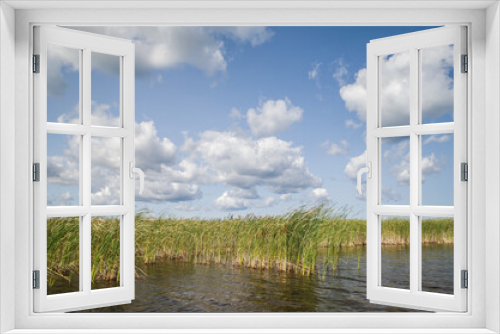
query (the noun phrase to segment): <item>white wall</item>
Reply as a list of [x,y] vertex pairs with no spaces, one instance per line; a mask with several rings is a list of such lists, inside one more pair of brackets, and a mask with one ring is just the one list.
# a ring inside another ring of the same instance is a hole
[[486,138],[485,173],[487,180],[485,189],[486,193],[486,217],[487,221],[486,228],[486,300],[486,327],[498,333],[500,329],[499,315],[500,311],[500,246],[498,242],[500,233],[500,174],[499,170],[500,162],[500,152],[499,148],[500,138],[500,57],[500,8],[498,2],[487,9],[486,18],[486,99]]
[[14,202],[15,180],[14,176],[15,156],[14,144],[15,112],[14,104],[15,92],[15,86],[13,81],[15,66],[15,11],[8,5],[0,2],[0,124],[0,270],[1,274],[0,279],[0,333],[14,328],[14,303],[15,299],[14,290],[15,283],[14,278],[14,258],[6,254],[14,254],[14,237],[15,207]]

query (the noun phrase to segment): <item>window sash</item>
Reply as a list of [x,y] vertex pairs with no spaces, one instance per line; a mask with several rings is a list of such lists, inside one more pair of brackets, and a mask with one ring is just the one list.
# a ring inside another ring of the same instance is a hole
[[[40,163],[40,182],[34,183],[34,270],[40,270],[40,288],[33,290],[35,312],[73,311],[114,304],[129,303],[134,297],[135,269],[134,260],[134,231],[135,207],[134,180],[129,178],[129,162],[134,160],[134,136],[135,132],[134,107],[134,45],[129,41],[56,27],[39,26],[35,27],[34,52],[40,55],[40,73],[34,74],[34,161]],[[47,45],[56,45],[80,50],[80,93],[79,104],[80,124],[64,124],[47,122]],[[80,217],[79,273],[80,291],[71,293],[47,295],[47,217],[69,217]],[[47,134],[65,134],[81,136],[79,165],[80,205],[64,207],[58,206],[47,206]],[[91,52],[96,52],[120,56],[120,104],[121,124],[119,128],[114,128],[91,125]],[[120,215],[120,287],[95,290],[91,288],[91,246],[92,239],[91,232],[92,216],[99,215]],[[91,138],[101,136],[120,138],[121,142],[120,163],[121,205],[91,205]]]
[[[467,104],[466,75],[460,75],[460,55],[467,53],[465,40],[466,32],[465,27],[456,26],[439,28],[371,41],[367,47],[367,84],[368,90],[367,113],[367,161],[372,165],[372,178],[367,180],[367,298],[376,303],[428,310],[453,311],[465,312],[467,308],[467,289],[461,289],[460,271],[467,268],[467,182],[460,182],[460,162],[467,162],[467,149],[466,112]],[[419,54],[420,49],[454,44],[454,123],[419,124],[421,81]],[[421,244],[419,216],[454,217],[454,295],[449,295],[420,291],[421,281]],[[419,204],[421,196],[421,141],[419,136],[426,134],[443,134],[454,133],[454,159],[453,163],[454,177],[454,207],[424,206]],[[380,83],[379,70],[382,56],[404,52],[410,51],[410,124],[406,126],[382,127],[379,97]],[[410,220],[410,290],[381,287],[381,214],[392,215],[408,215]],[[382,188],[381,183],[381,138],[408,136],[410,143],[410,205],[381,205]]]

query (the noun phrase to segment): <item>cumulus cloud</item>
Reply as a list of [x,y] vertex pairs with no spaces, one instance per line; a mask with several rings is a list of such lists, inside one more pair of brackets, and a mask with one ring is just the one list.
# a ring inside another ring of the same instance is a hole
[[[399,186],[409,186],[410,180],[410,163],[409,144],[409,140],[405,140],[395,144],[389,149],[384,152],[383,157],[384,161],[387,165],[391,165],[389,168],[389,172],[395,177],[396,181]],[[423,156],[421,160],[422,182],[425,182],[426,178],[430,175],[439,173],[446,162],[445,159],[438,159],[432,151],[429,155]]]
[[[135,123],[136,166],[146,171],[145,188],[143,195],[137,195],[138,200],[158,202],[159,201],[169,201],[173,202],[196,199],[201,197],[200,183],[206,182],[205,169],[188,160],[182,160],[176,164],[176,147],[168,138],[159,136],[155,125],[153,121]],[[120,163],[121,141],[117,138],[93,137],[91,143],[92,168],[91,173],[92,179],[91,196],[92,204],[119,204],[120,194]],[[48,156],[47,172],[50,183],[77,187],[79,182],[79,140],[78,136],[73,136],[64,144],[68,146],[59,155]],[[92,102],[92,116],[96,124],[107,125],[117,124],[119,118],[111,114],[109,106]],[[62,116],[67,122],[76,123],[74,112]]]
[[170,165],[174,163],[176,159],[176,146],[167,137],[160,138],[157,133],[156,127],[153,121],[144,121],[146,122],[136,123],[135,130],[136,164],[147,170],[152,169],[157,169],[162,164]]
[[321,179],[310,172],[305,162],[301,147],[294,147],[293,143],[284,141],[274,137],[255,139],[231,132],[205,131],[199,135],[199,140],[192,140],[192,155],[206,164],[210,174],[215,179],[211,182],[221,182],[226,185],[234,188],[251,189],[257,186],[266,186],[274,192],[279,194],[292,193],[311,187],[317,187],[322,183]]
[[328,192],[325,188],[314,188],[316,189],[312,189],[310,193],[310,196],[314,203],[318,204],[319,203],[325,203],[330,201],[331,199]]
[[332,143],[328,141],[325,142],[321,145],[327,155],[334,155],[332,156],[340,155],[344,155],[348,154],[348,142],[345,140],[341,140],[340,144]]
[[364,122],[366,121],[366,101],[367,97],[366,82],[366,69],[361,69],[356,73],[355,78],[355,82],[350,84],[345,85],[340,88],[340,95],[345,104],[346,107],[349,112],[355,112],[358,118],[359,119]]
[[[270,196],[262,200],[256,191],[257,187],[263,187],[277,195],[284,195],[280,200],[290,199],[290,194],[300,192],[310,188],[319,188],[322,184],[321,178],[311,173],[306,164],[301,147],[275,137],[255,138],[242,133],[210,131],[203,132],[192,138],[185,131],[183,144],[178,148],[170,139],[160,136],[153,121],[145,121],[135,124],[136,148],[136,166],[144,170],[146,174],[144,194],[135,196],[139,201],[158,202],[174,202],[191,201],[202,198],[201,186],[223,184],[227,190],[215,201],[215,205],[222,210],[241,210],[248,207],[268,207],[277,204],[277,198]],[[92,204],[119,204],[120,196],[120,158],[121,142],[119,138],[92,137]],[[49,179],[57,184],[77,186],[79,181],[78,161],[79,157],[79,137],[67,141],[67,147],[59,154],[48,157],[49,166],[48,171]],[[113,122],[113,116],[105,105],[94,103],[93,107],[101,122]],[[72,121],[71,117],[65,115],[67,120]]]
[[244,210],[248,208],[251,204],[251,199],[259,198],[255,190],[256,189],[240,189],[236,188],[225,191],[221,196],[216,199],[214,204],[220,209],[226,211],[235,211]]
[[[422,107],[423,117],[435,119],[450,111],[453,107],[453,79],[450,73],[453,67],[453,46],[443,46],[423,50],[422,55]],[[410,92],[409,85],[409,52],[403,52],[382,58],[380,71],[381,75],[381,107],[383,114],[382,118],[383,126],[393,126],[409,124],[409,96]],[[343,100],[348,111],[354,112],[361,121],[366,121],[366,68],[358,70],[353,83],[343,85],[340,89],[340,95]]]
[[359,155],[360,156],[351,157],[344,170],[344,174],[350,179],[353,180],[357,180],[357,173],[361,168],[366,167],[366,151]]
[[272,136],[281,131],[284,131],[294,123],[302,120],[303,108],[293,106],[290,100],[286,99],[284,100],[268,100],[255,109],[253,108],[249,109],[246,116],[248,124],[253,134],[257,136]]
[[[256,46],[266,42],[273,36],[273,31],[266,27],[138,27],[123,27],[119,26],[89,27],[71,27],[69,28],[132,40],[135,44],[136,70],[137,77],[148,75],[155,70],[169,69],[185,65],[196,67],[204,72],[210,77],[218,73],[225,73],[227,68],[224,38]],[[78,52],[71,52],[64,48],[53,48],[58,49],[48,55],[51,56],[48,86],[49,94],[55,96],[60,95],[64,92],[68,85],[64,79],[64,71],[76,71],[79,65]],[[107,73],[117,75],[119,68],[119,63],[109,56],[94,53],[91,67]],[[158,77],[158,82],[162,81],[163,77]]]

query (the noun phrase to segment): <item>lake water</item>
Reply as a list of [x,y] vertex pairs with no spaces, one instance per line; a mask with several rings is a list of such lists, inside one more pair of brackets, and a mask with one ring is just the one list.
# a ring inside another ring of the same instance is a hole
[[[362,247],[345,249],[339,261],[340,267],[336,271],[321,275],[303,276],[299,274],[286,274],[271,270],[263,270],[214,265],[203,265],[170,261],[142,267],[148,277],[136,279],[136,299],[130,304],[91,310],[91,312],[232,312],[415,312],[412,310],[371,304],[366,298],[366,249]],[[422,245],[423,265],[426,269],[426,273],[423,277],[423,290],[446,293],[453,293],[453,245]],[[408,246],[384,246],[382,250],[382,282],[384,286],[409,286]],[[105,288],[108,283],[99,283],[99,288]]]

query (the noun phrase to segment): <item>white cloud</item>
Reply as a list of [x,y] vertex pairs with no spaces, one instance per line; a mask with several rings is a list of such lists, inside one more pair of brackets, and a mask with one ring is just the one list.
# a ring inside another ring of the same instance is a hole
[[[177,158],[177,148],[168,138],[159,136],[154,121],[136,122],[136,166],[144,170],[146,174],[144,194],[136,196],[138,201],[160,202],[165,201],[175,202],[196,200],[202,197],[201,186],[221,183],[229,188],[216,204],[225,210],[229,208],[258,207],[268,207],[277,203],[273,196],[261,200],[255,188],[259,186],[265,187],[276,194],[289,194],[321,186],[322,180],[310,172],[305,162],[301,147],[294,146],[292,142],[287,142],[274,137],[255,139],[246,135],[229,132],[206,131],[199,134],[196,140],[184,133],[184,142],[180,150],[183,154],[182,158]],[[121,142],[118,138],[94,137],[92,141],[92,204],[118,204],[120,197],[120,158]],[[79,178],[78,164],[79,154],[79,139],[75,137],[67,142],[68,146],[58,155],[48,157],[48,178],[55,184],[77,186]],[[101,122],[114,122],[113,117],[105,105],[94,104],[95,114]],[[66,114],[65,118],[71,121],[71,117]]]
[[[450,111],[453,106],[453,80],[449,74],[453,64],[453,48],[448,46],[424,49],[422,60],[422,104],[423,116],[434,119]],[[409,54],[405,52],[383,58],[381,70],[381,107],[383,111],[382,121],[384,126],[408,125],[409,105]],[[340,94],[345,103],[346,108],[351,112],[356,112],[358,119],[366,121],[366,68],[357,71],[355,82],[341,87]]]
[[269,198],[266,198],[262,204],[262,207],[270,207],[275,205],[276,201],[276,199],[272,197],[267,197]]
[[345,175],[350,179],[353,180],[357,180],[357,173],[361,168],[366,167],[366,151],[365,151],[360,155],[355,157],[351,157],[349,161],[344,170]]
[[146,170],[158,168],[162,164],[173,164],[176,159],[176,147],[167,137],[159,138],[155,125],[153,121],[144,121],[146,122],[136,123],[135,130],[135,139],[136,161],[137,166]]
[[79,53],[77,50],[52,45],[47,48],[47,91],[50,96],[61,96],[69,88],[69,84],[64,79],[65,73],[78,71],[79,67]]
[[347,67],[344,63],[343,59],[337,59],[334,63],[335,69],[333,74],[333,78],[336,80],[339,85],[340,86],[344,86],[346,83],[346,79],[349,72],[348,71]]
[[310,71],[308,71],[308,78],[312,80],[316,80],[319,73],[319,69],[322,64],[320,63],[315,63]]
[[[399,186],[409,186],[410,180],[410,170],[409,157],[408,157],[394,165],[390,168],[390,172],[394,175]],[[421,162],[422,174],[422,182],[425,182],[427,176],[434,174],[438,174],[441,170],[443,162],[444,161],[440,161],[436,158],[434,153],[431,153],[429,156],[423,157]]]
[[290,100],[287,99],[283,100],[276,100],[278,101],[268,100],[256,109],[252,108],[247,111],[247,121],[253,134],[257,136],[272,136],[279,132],[284,130],[291,126],[294,123],[302,120],[303,108],[293,106]]
[[68,192],[65,192],[60,195],[60,199],[65,202],[66,202],[70,201],[74,199],[72,195]]
[[424,157],[423,158],[421,162],[422,174],[422,182],[424,182],[426,177],[432,174],[436,174],[440,172],[443,161],[438,161],[438,159],[436,158],[434,153],[432,153],[428,156]]
[[68,186],[78,186],[79,180],[79,165],[76,156],[68,152],[70,150],[64,150],[63,156],[47,156],[47,172],[48,182],[51,184],[56,184]]
[[238,120],[244,118],[244,115],[236,108],[232,108],[229,114],[229,117],[233,119]]
[[261,200],[254,188],[250,189],[231,188],[223,193],[220,197],[217,198],[214,203],[218,209],[225,211],[236,211],[243,210],[247,209],[251,207],[260,208],[267,208],[276,205],[276,199],[272,197],[268,197],[263,200]]
[[[89,27],[69,27],[69,28],[132,40],[135,44],[136,72],[137,77],[147,75],[156,70],[169,69],[185,65],[193,66],[205,72],[209,77],[219,73],[225,73],[227,68],[227,61],[225,55],[224,37],[242,43],[248,43],[254,47],[270,40],[274,33],[267,27],[184,27],[165,26],[151,27],[125,27],[121,26]],[[79,66],[78,52],[71,52],[63,48],[50,48],[55,50],[48,54],[51,58],[48,85],[49,95],[56,96],[63,94],[68,85],[64,78],[64,71],[76,71]],[[109,74],[117,75],[119,70],[119,62],[113,61],[113,57],[97,54],[93,54],[92,67]],[[164,77],[158,76],[156,81],[161,82]]]
[[288,201],[292,199],[292,194],[284,194],[280,195],[279,199],[281,200],[279,201]]
[[251,138],[231,132],[205,131],[199,135],[199,140],[192,143],[193,150],[192,154],[208,166],[210,175],[214,175],[215,181],[237,188],[249,189],[258,186],[266,186],[276,193],[280,194],[297,192],[310,187],[318,187],[322,180],[310,172],[305,163],[301,147],[294,147],[293,143],[284,141],[274,137],[268,137],[255,140]]
[[340,97],[344,100],[346,108],[350,112],[356,112],[357,117],[362,121],[366,121],[366,101],[367,97],[366,82],[366,69],[360,69],[356,74],[354,83],[345,85],[340,88]]
[[331,143],[328,141],[325,142],[321,145],[327,155],[334,155],[332,156],[340,155],[344,155],[348,154],[348,142],[345,140],[343,140],[339,143],[341,144]]
[[390,186],[383,186],[382,189],[382,195],[384,203],[389,202],[396,202],[400,200],[401,198],[401,194]]
[[234,26],[232,27],[205,27],[204,30],[210,33],[211,32],[215,33],[216,35],[220,35],[231,38],[242,43],[249,43],[253,46],[257,46],[262,44],[270,40],[274,36],[274,32],[267,27],[251,26]]
[[[168,138],[159,136],[153,121],[148,121],[135,124],[136,166],[142,169],[146,172],[144,195],[137,195],[137,200],[152,201],[179,201],[197,199],[202,195],[197,182],[205,181],[205,170],[188,160],[182,160],[176,166],[176,147]],[[92,204],[119,204],[120,192],[120,157],[121,143],[118,138],[92,137]],[[49,156],[47,170],[49,181],[54,184],[77,186],[79,181],[79,138],[75,136],[70,138],[67,142],[68,148],[63,150],[61,155]],[[110,114],[109,106],[93,102],[92,116],[95,124],[109,125],[118,123],[118,118]],[[75,123],[74,113],[62,116],[66,121]],[[139,186],[137,181],[135,186]]]
[[355,120],[351,119],[347,119],[345,122],[346,127],[348,128],[357,129],[363,126],[363,123],[357,122]]
[[247,209],[249,205],[249,201],[247,199],[236,196],[229,191],[225,191],[220,197],[215,200],[215,205],[220,209],[226,211],[235,211]]
[[324,188],[314,188],[316,189],[311,190],[310,196],[312,199],[314,203],[322,203],[329,202],[331,199],[329,195],[327,190]]
[[444,135],[440,136],[436,135],[432,135],[425,139],[426,140],[422,143],[425,144],[423,145],[435,142],[438,143],[443,143],[449,141],[450,137],[449,135]]

